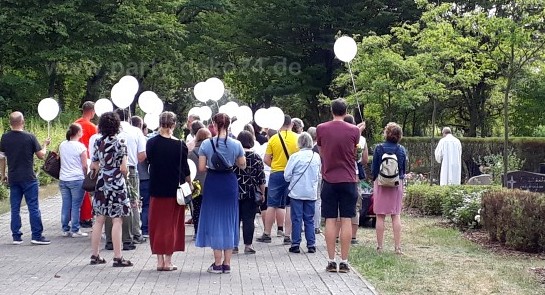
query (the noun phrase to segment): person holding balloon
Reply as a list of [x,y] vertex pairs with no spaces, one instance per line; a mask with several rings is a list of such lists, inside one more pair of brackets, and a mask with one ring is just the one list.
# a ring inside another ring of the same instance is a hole
[[24,118],[22,112],[14,112],[10,114],[9,119],[11,130],[2,135],[0,142],[0,152],[3,152],[7,159],[8,169],[8,181],[10,188],[11,226],[13,244],[18,245],[23,243],[22,239],[20,210],[23,194],[28,208],[30,220],[30,224],[32,235],[31,244],[45,245],[50,244],[50,241],[42,235],[43,231],[43,226],[39,207],[38,188],[39,184],[33,169],[35,155],[40,159],[45,159],[47,146],[50,144],[50,138],[46,139],[41,147],[34,135],[24,131]]
[[[196,132],[195,139],[195,146],[193,150],[189,152],[188,159],[192,161],[196,167],[198,166],[199,156],[199,150],[202,142],[212,137],[210,131],[206,128],[202,128]],[[198,225],[200,216],[200,212],[202,203],[202,189],[197,195],[193,197],[191,204],[193,208],[191,214],[192,212],[192,222],[194,226],[194,235],[193,239],[196,239],[198,229]],[[206,177],[206,172],[196,171],[196,176],[194,181],[198,182],[201,188],[203,187]]]
[[186,182],[192,187],[190,168],[188,164],[188,149],[184,142],[175,138],[173,132],[176,126],[176,115],[171,112],[162,112],[159,118],[160,129],[158,135],[148,140],[146,148],[149,165],[150,181],[150,194],[151,198],[149,212],[149,230],[151,253],[157,255],[157,271],[171,271],[178,269],[172,262],[172,257],[174,252],[185,250],[185,207],[178,204],[176,199],[177,189],[180,183]]

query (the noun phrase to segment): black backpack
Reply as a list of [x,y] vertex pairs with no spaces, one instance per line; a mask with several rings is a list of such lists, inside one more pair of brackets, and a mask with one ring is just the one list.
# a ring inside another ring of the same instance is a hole
[[213,153],[211,157],[211,160],[213,167],[209,167],[214,170],[219,171],[225,171],[232,170],[232,167],[228,165],[226,160],[225,159],[221,154],[217,152],[213,139],[211,139],[211,144],[213,149]]

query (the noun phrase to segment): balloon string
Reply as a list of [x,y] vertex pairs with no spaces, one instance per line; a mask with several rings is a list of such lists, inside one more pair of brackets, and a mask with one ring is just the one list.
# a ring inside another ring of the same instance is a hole
[[354,75],[351,68],[350,62],[348,62],[349,73],[350,73],[353,89],[357,104],[358,108],[358,112],[362,121],[364,119],[361,112],[361,109],[358,97],[356,94],[357,92],[354,77]]
[[51,125],[50,127],[51,124],[49,120],[48,122],[48,138],[50,138],[50,131]]

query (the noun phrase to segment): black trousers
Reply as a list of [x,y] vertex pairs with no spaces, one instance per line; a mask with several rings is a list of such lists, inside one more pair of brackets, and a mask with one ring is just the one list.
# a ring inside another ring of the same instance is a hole
[[193,210],[192,211],[192,218],[194,227],[195,237],[198,229],[198,226],[200,214],[202,201],[202,195],[196,196],[198,197],[193,198],[192,203]]
[[242,223],[243,235],[243,240],[245,245],[251,245],[253,240],[255,226],[254,222],[257,210],[257,205],[253,199],[244,199],[239,201],[239,218]]

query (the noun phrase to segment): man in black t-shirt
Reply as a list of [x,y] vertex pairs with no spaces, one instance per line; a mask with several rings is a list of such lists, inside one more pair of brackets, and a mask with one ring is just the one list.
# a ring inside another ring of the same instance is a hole
[[0,141],[0,152],[4,153],[7,159],[8,169],[8,180],[10,188],[11,224],[13,243],[18,245],[23,243],[22,239],[20,210],[23,194],[27,203],[30,219],[30,224],[32,233],[31,244],[46,245],[51,242],[42,235],[43,229],[39,207],[38,188],[38,181],[34,169],[34,153],[39,159],[44,159],[46,154],[46,147],[50,144],[50,139],[45,140],[42,149],[35,136],[23,130],[24,126],[24,118],[22,113],[18,112],[14,112],[10,114],[10,122],[11,130],[3,135]]

